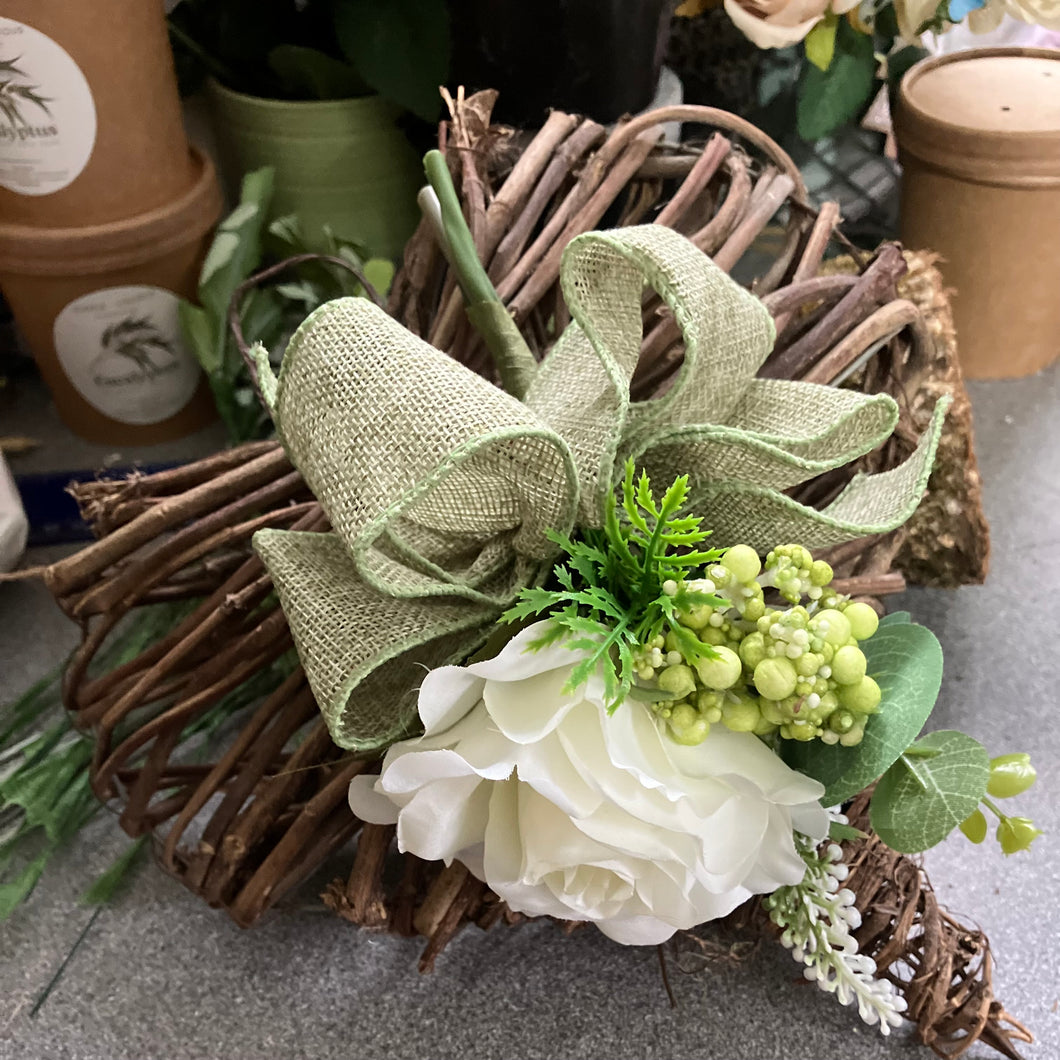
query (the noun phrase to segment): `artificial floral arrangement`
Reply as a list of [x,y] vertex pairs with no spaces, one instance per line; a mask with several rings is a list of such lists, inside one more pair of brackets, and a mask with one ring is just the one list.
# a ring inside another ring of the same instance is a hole
[[[948,585],[981,579],[985,542],[963,396],[938,274],[892,244],[866,256],[842,240],[833,203],[813,211],[792,160],[759,130],[730,114],[684,105],[610,129],[558,111],[514,159],[509,131],[490,124],[491,92],[455,101],[446,160],[430,157],[423,220],[382,310],[365,297],[320,306],[287,344],[277,381],[269,352],[237,343],[283,441],[256,441],[159,474],[79,485],[75,494],[100,540],[38,573],[84,634],[64,673],[63,699],[91,747],[88,781],[131,836],[151,836],[159,864],[203,900],[249,927],[344,847],[354,864],[322,897],[341,917],[366,927],[425,937],[425,972],[463,924],[511,924],[546,902],[556,918],[590,920],[642,941],[714,915],[756,891],[725,923],[828,954],[810,963],[846,999],[891,987],[866,1008],[893,1020],[904,999],[921,1041],[950,1056],[979,1040],[1012,1057],[1028,1033],[994,999],[990,944],[977,928],[942,911],[920,866],[873,835],[871,815],[914,803],[861,790],[833,823],[825,795],[877,759],[881,774],[948,760],[932,746],[908,752],[938,690],[938,647],[928,633],[893,616],[872,633],[862,605],[915,579]],[[775,215],[782,239],[748,294],[725,276]],[[104,656],[159,605],[177,607],[167,628],[131,659]],[[701,121],[719,130],[703,145],[656,149],[657,121]],[[854,258],[821,267],[825,249],[836,239]],[[407,847],[453,861],[391,854],[399,830]],[[839,756],[834,776],[796,757]],[[741,747],[727,775],[713,751]],[[843,921],[863,959],[846,961]],[[816,839],[828,828],[844,856]],[[920,771],[929,788],[950,774]],[[240,281],[233,316],[250,296]],[[1010,826],[1024,845],[1033,826]],[[935,460],[927,501],[914,514]]]
[[[977,842],[986,834],[980,803],[998,815],[997,839],[1008,854],[1026,848],[1038,833],[1028,819],[1008,817],[986,793],[1021,794],[1035,779],[1026,754],[997,757],[960,732],[921,733],[942,681],[941,650],[929,631],[897,616],[881,626],[875,610],[834,592],[831,568],[801,545],[767,544],[795,535],[824,546],[904,522],[923,494],[947,402],[906,465],[855,481],[823,512],[797,504],[780,491],[794,479],[874,447],[894,426],[891,399],[784,381],[750,382],[773,345],[770,314],[681,236],[657,225],[579,236],[565,250],[561,281],[574,320],[539,367],[517,343],[492,342],[500,375],[522,400],[504,394],[408,333],[364,299],[331,302],[310,316],[289,345],[277,381],[263,346],[254,349],[259,386],[287,450],[329,515],[329,535],[262,529],[254,539],[281,599],[306,674],[336,743],[359,753],[386,751],[379,773],[351,780],[350,806],[367,823],[396,825],[398,849],[426,860],[459,861],[517,913],[590,921],[619,943],[651,945],[728,913],[757,893],[810,978],[885,1032],[900,1021],[904,1003],[850,934],[861,922],[834,839],[853,836],[838,808],[875,782],[870,818],[877,835],[899,852],[925,851],[959,826]],[[685,335],[685,363],[668,394],[637,407],[627,397],[639,350],[640,297],[647,283],[669,304]],[[509,643],[464,666],[499,615]],[[660,498],[640,468],[683,470]],[[689,509],[709,511],[724,548],[704,548],[710,533]],[[443,237],[452,248],[463,218],[443,209]],[[411,382],[418,401],[400,414],[399,395]]]
[[[975,34],[994,31],[1006,15],[1032,25],[1060,31],[1060,11],[1052,0],[827,0],[724,0],[724,10],[735,25],[760,49],[800,48],[801,59],[796,90],[796,113],[799,136],[808,141],[828,136],[845,124],[860,119],[883,82],[893,88],[912,65],[927,54],[920,41],[925,33],[941,34],[964,21]],[[717,5],[714,0],[686,0],[675,11],[679,17],[694,18]]]

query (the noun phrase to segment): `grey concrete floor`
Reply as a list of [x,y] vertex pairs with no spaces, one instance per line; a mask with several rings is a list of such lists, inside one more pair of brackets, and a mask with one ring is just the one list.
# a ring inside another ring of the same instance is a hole
[[[242,931],[149,865],[127,893],[97,917],[36,1017],[28,1012],[93,916],[75,900],[87,882],[123,845],[117,826],[104,817],[64,855],[24,907],[0,929],[0,1060],[52,1060],[326,1058],[614,1058],[708,1060],[924,1060],[931,1055],[901,1035],[885,1042],[832,999],[798,982],[798,968],[784,951],[764,945],[740,965],[675,976],[678,1010],[667,1007],[652,952],[618,947],[589,929],[566,939],[546,923],[459,935],[427,978],[415,972],[418,943],[362,933],[321,912],[315,899],[329,871],[255,930]],[[931,728],[960,727],[984,741],[993,753],[1021,748],[1033,751],[1041,779],[1033,794],[1020,800],[1046,832],[1031,854],[1005,859],[995,847],[974,848],[958,835],[925,857],[942,903],[987,930],[997,958],[995,989],[1007,1008],[1031,1026],[1039,1040],[1025,1052],[1033,1060],[1060,1058],[1060,866],[1057,861],[1060,662],[1060,371],[1059,365],[1031,379],[972,385],[979,453],[994,539],[993,571],[987,586],[950,592],[913,590],[893,602],[936,630],[946,651],[946,678]],[[75,634],[38,585],[0,585],[0,697],[9,697],[51,666],[74,644]],[[977,1060],[993,1054],[979,1047],[967,1055]]]

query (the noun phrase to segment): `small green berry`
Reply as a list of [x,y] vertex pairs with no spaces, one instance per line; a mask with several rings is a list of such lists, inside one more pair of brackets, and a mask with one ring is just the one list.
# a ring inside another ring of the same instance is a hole
[[744,664],[751,670],[767,656],[763,634],[759,632],[754,632],[744,637],[739,646],[739,654]]
[[729,730],[740,732],[753,732],[763,719],[758,706],[758,701],[746,695],[740,695],[735,699],[727,699],[722,708],[722,721]]
[[970,816],[960,823],[959,827],[962,833],[974,844],[980,844],[985,840],[988,828],[986,819],[981,810],[976,809]]
[[755,687],[764,698],[780,701],[794,693],[797,677],[794,665],[789,659],[781,657],[765,658],[755,666],[753,679]]
[[702,683],[712,689],[720,690],[729,688],[738,681],[742,673],[742,664],[739,656],[732,649],[722,645],[715,648],[715,658],[696,660],[696,669]]
[[856,720],[854,726],[846,732],[841,734],[839,738],[840,744],[847,747],[856,746],[862,741],[864,734],[865,718],[861,717]]
[[810,624],[813,631],[819,635],[826,643],[836,647],[846,644],[850,637],[850,623],[842,612],[832,609],[826,609],[815,615]]
[[747,621],[756,622],[765,614],[765,604],[761,597],[756,597],[747,600],[743,612],[743,616]]
[[711,617],[714,613],[714,608],[708,605],[695,605],[686,612],[678,612],[678,620],[682,625],[695,630],[701,630],[708,626]]
[[829,716],[828,724],[831,730],[841,735],[849,731],[854,727],[856,720],[855,716],[848,710],[837,710]]
[[722,628],[712,626],[708,626],[698,632],[699,639],[704,643],[714,646],[723,645],[728,642],[728,637]]
[[818,560],[811,563],[809,577],[811,584],[818,587],[822,587],[828,584],[833,578],[833,569],[828,563],[822,560]]
[[841,685],[859,685],[866,673],[867,662],[864,654],[857,647],[843,646],[836,651],[831,665],[832,671],[832,678]]
[[987,792],[990,796],[998,798],[1008,798],[1016,796],[1029,789],[1036,782],[1036,772],[1027,753],[1011,753],[991,759]]
[[847,685],[839,688],[839,700],[844,707],[859,714],[867,714],[875,712],[882,697],[881,691],[878,684],[871,677],[865,676],[857,685]]
[[781,707],[779,702],[772,700],[763,698],[758,700],[758,706],[763,719],[771,725],[776,726],[786,723],[789,720]]
[[1029,849],[1033,840],[1043,833],[1035,827],[1030,819],[1021,817],[1006,817],[1001,820],[996,832],[996,837],[1005,855],[1010,855],[1020,851]]
[[756,578],[761,570],[761,563],[757,552],[747,545],[739,544],[733,546],[727,550],[721,560],[721,564],[731,572],[739,582],[744,583],[750,582]]
[[657,680],[659,689],[672,694],[675,699],[681,699],[688,695],[696,689],[696,681],[692,670],[689,666],[681,664],[667,667],[658,676]]
[[874,635],[879,625],[879,617],[871,606],[862,602],[850,602],[842,612],[848,621],[850,627],[851,635],[860,641],[867,639]]

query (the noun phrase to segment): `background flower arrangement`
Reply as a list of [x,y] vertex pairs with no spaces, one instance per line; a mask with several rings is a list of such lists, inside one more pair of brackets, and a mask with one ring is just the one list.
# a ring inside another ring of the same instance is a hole
[[[927,54],[920,41],[925,33],[941,34],[958,24],[966,23],[975,34],[995,30],[1005,15],[1052,30],[1060,30],[1060,8],[1051,0],[858,0],[723,0],[726,15],[760,49],[799,49],[795,107],[798,133],[805,141],[830,136],[844,125],[860,120],[882,83],[893,89],[907,69]],[[688,0],[678,6],[676,15],[694,19],[717,5],[711,0]]]

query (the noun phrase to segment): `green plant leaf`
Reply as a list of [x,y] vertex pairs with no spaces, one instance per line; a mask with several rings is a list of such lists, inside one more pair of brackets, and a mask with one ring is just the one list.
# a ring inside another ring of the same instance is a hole
[[374,0],[335,0],[334,11],[335,30],[341,50],[368,84],[379,93],[429,122],[437,119],[442,104],[438,89],[447,80],[450,54],[449,15],[445,0],[389,0],[385,4]]
[[372,258],[365,262],[363,269],[366,278],[381,296],[386,297],[395,274],[395,266],[390,260],[382,258]]
[[875,81],[876,63],[872,38],[853,29],[846,19],[839,19],[834,40],[834,54],[826,71],[811,62],[804,63],[798,83],[797,122],[798,133],[804,140],[813,141],[828,135],[857,117],[872,94]]
[[222,363],[223,349],[219,349],[208,315],[202,308],[186,301],[181,301],[178,306],[178,313],[184,339],[206,373],[211,374],[220,370]]
[[873,829],[884,843],[900,853],[916,853],[929,849],[943,840],[975,811],[986,790],[989,773],[989,759],[985,748],[976,740],[958,731],[942,730],[927,735],[911,746],[909,754],[900,756],[879,779],[870,807],[870,818]]
[[309,100],[336,100],[353,98],[369,94],[372,90],[352,66],[317,49],[293,44],[281,44],[271,49],[268,55],[268,64],[280,80],[286,93],[293,98]]
[[126,846],[124,850],[112,863],[80,896],[80,903],[87,905],[101,905],[111,901],[126,883],[135,867],[145,847],[147,836],[142,836]]
[[888,614],[881,618],[879,624],[880,627],[892,625],[911,624],[911,614],[907,611],[900,611]]
[[39,855],[23,869],[15,879],[0,884],[0,921],[4,920],[29,896],[43,872],[49,859],[54,851],[51,847]]
[[827,788],[821,802],[825,805],[833,805],[849,799],[880,777],[917,737],[933,708],[940,688],[943,668],[942,650],[935,636],[925,627],[909,623],[882,625],[874,635],[859,645],[867,660],[867,672],[879,683],[882,693],[879,712],[869,717],[861,743],[853,747],[827,745],[820,741],[805,743],[786,741],[782,744],[783,758],[794,768],[820,781]]
[[264,231],[274,183],[274,171],[270,166],[245,174],[241,185],[240,204],[222,222],[208,252],[201,271],[198,291],[200,303],[222,329],[226,325],[228,308],[234,289],[260,266],[262,251],[262,235]]
[[832,820],[829,826],[829,838],[834,841],[839,842],[867,838],[868,834],[860,829],[848,824]]
[[833,11],[828,10],[823,18],[814,25],[806,37],[804,43],[806,58],[815,66],[822,71],[827,71],[833,59],[835,48],[835,42],[839,18]]

